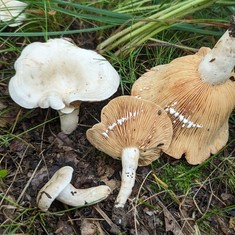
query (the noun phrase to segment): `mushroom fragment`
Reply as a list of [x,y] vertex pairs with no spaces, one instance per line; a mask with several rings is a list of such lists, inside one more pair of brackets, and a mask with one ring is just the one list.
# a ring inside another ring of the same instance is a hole
[[235,106],[235,84],[234,79],[235,75],[233,70],[235,63],[235,25],[234,22],[216,44],[213,49],[202,47],[196,54],[184,56],[173,60],[168,64],[156,66],[141,76],[133,85],[131,95],[137,97],[151,101],[162,106],[171,118],[173,125],[173,138],[170,147],[165,152],[174,158],[179,159],[184,155],[188,162],[193,165],[201,163],[224,147],[228,139],[228,120],[231,113]]
[[43,108],[51,107],[59,112],[61,125],[61,129],[64,133],[69,134],[76,129],[78,120],[79,108],[82,101],[100,101],[108,98],[116,92],[120,82],[120,78],[117,72],[105,58],[94,51],[80,48],[69,41],[62,39],[51,39],[44,43],[36,42],[30,44],[24,48],[20,56],[15,63],[16,74],[10,79],[9,88],[9,92],[12,99],[21,106],[29,109],[38,107]]
[[14,0],[0,0],[0,21],[7,22],[13,21],[13,23],[11,23],[7,26],[14,27],[21,25],[22,23],[26,18],[25,12],[24,14],[23,12],[24,10],[27,6],[27,4],[23,2]]
[[70,183],[72,178],[73,168],[69,166],[66,166],[59,169],[52,177],[43,187],[39,192],[36,199],[38,207],[43,211],[47,211],[55,199],[65,204],[72,206],[80,207],[89,205],[97,203],[103,200],[109,196],[111,190],[107,185],[102,185],[85,189],[77,189],[72,185]]
[[101,123],[96,124],[86,132],[87,137],[91,144],[95,146],[99,150],[104,152],[115,159],[120,159],[122,162],[122,172],[121,187],[115,203],[115,208],[124,207],[126,202],[132,191],[134,185],[137,166],[148,165],[159,157],[162,150],[166,150],[169,146],[171,141],[173,130],[170,118],[168,117],[166,112],[159,106],[151,102],[145,100],[141,100],[130,96],[121,96],[110,101],[101,111]]

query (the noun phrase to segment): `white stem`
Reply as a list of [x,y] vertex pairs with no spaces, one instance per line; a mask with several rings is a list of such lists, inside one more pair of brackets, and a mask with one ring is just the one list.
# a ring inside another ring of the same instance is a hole
[[202,80],[207,83],[214,85],[223,83],[227,81],[231,76],[231,73],[235,65],[235,39],[231,33],[230,34],[230,30],[227,30],[214,47],[203,59],[200,63],[198,69]]
[[70,113],[63,113],[60,111],[58,111],[59,115],[60,115],[61,131],[66,134],[69,134],[73,132],[76,128],[78,123],[79,117],[78,118],[79,112],[79,108],[76,109],[75,109]]
[[116,208],[120,207],[124,207],[126,202],[132,191],[133,186],[134,186],[136,174],[136,170],[138,166],[139,154],[139,149],[135,147],[131,147],[123,149],[121,160],[122,158],[122,172],[121,185],[119,193],[115,202],[115,206]]
[[69,184],[63,190],[57,197],[56,199],[61,202],[68,205],[72,206],[76,206],[76,207],[89,205],[97,203],[103,200],[108,197],[111,192],[111,190],[108,186],[104,185],[102,185],[85,189],[76,189],[73,185]]

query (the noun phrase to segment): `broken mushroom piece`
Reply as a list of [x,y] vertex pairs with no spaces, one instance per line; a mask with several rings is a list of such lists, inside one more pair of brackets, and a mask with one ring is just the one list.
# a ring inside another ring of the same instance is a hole
[[110,101],[101,111],[101,123],[95,124],[92,128],[88,129],[86,134],[89,142],[97,148],[115,159],[120,159],[122,162],[122,172],[121,187],[115,203],[115,207],[124,207],[125,204],[132,191],[134,185],[137,166],[147,165],[158,158],[162,150],[166,150],[169,146],[171,141],[173,130],[170,118],[168,117],[166,112],[160,107],[151,102],[145,100],[141,100],[130,96],[121,96]]
[[10,22],[12,21],[14,23],[10,23],[8,26],[12,27],[16,27],[22,24],[22,23],[26,18],[26,14],[22,12],[24,11],[24,10],[27,6],[27,4],[23,2],[14,0],[0,0],[0,21],[6,22]]
[[69,166],[65,166],[58,170],[48,182],[44,186],[39,192],[36,199],[39,210],[40,209],[43,211],[47,211],[55,199],[65,204],[72,206],[80,207],[89,205],[97,203],[103,200],[108,197],[112,190],[106,185],[102,185],[85,189],[77,189],[72,185],[70,184],[72,177],[73,172],[73,168]]
[[170,64],[156,66],[141,76],[133,85],[131,95],[140,98],[151,101],[162,106],[171,118],[173,125],[173,138],[170,147],[164,151],[171,156],[178,159],[185,155],[186,160],[191,164],[195,165],[201,163],[224,147],[228,139],[229,132],[228,121],[230,115],[235,106],[235,75],[233,71],[235,63],[235,25],[233,25],[219,40],[212,50],[208,48],[202,47],[196,54],[184,56],[173,60]]
[[82,101],[89,101],[89,102],[105,100],[116,92],[119,85],[120,79],[119,75],[109,62],[103,57],[94,51],[80,48],[69,41],[62,39],[51,39],[44,43],[36,42],[30,44],[24,48],[20,56],[15,63],[16,74],[10,79],[9,88],[9,92],[12,99],[21,106],[29,109],[38,107],[43,108],[47,108],[51,107],[59,112],[61,124],[61,129],[64,133],[69,134],[76,129],[78,121],[79,108]]

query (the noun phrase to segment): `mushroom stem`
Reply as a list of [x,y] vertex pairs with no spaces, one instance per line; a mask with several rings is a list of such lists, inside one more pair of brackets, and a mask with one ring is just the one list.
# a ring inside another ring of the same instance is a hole
[[122,159],[122,172],[121,185],[119,193],[115,202],[115,206],[116,208],[120,207],[124,207],[125,204],[132,191],[133,186],[134,186],[136,174],[136,170],[138,166],[139,154],[139,149],[135,147],[131,147],[123,149],[122,154],[121,161]]
[[108,186],[104,185],[89,188],[85,189],[76,189],[70,182],[72,178],[73,168],[69,166],[64,166],[56,172],[52,177],[41,189],[38,193],[36,201],[37,201],[37,206],[43,211],[47,211],[54,200],[56,199],[68,205],[77,207],[86,206],[97,203],[104,199],[108,197],[111,192],[111,190]]
[[76,189],[73,185],[69,184],[63,190],[57,197],[56,199],[61,202],[68,205],[77,207],[89,205],[97,203],[103,200],[108,197],[111,191],[111,190],[108,186],[104,185],[102,185],[85,189]]
[[71,113],[64,113],[60,111],[58,111],[60,118],[61,127],[61,131],[66,134],[69,134],[73,132],[76,128],[78,123],[79,117],[78,118],[79,112],[79,108],[75,108]]
[[208,53],[207,53],[200,63],[199,66],[198,70],[200,74],[202,80],[207,83],[214,85],[224,83],[230,78],[232,70],[234,69],[235,61],[235,24],[234,20],[235,18],[233,16],[230,28],[227,30],[219,40],[212,50]]

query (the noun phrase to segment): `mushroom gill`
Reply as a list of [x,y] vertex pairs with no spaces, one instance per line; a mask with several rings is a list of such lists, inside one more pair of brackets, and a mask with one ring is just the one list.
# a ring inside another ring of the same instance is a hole
[[124,207],[126,202],[132,191],[135,182],[136,170],[139,165],[146,165],[157,159],[160,155],[161,151],[165,150],[169,147],[172,137],[173,130],[171,121],[166,112],[159,106],[150,101],[142,100],[129,96],[121,96],[112,100],[102,109],[101,116],[101,123],[96,124],[91,128],[87,130],[86,134],[88,139],[92,145],[114,158],[122,161],[122,177],[120,190],[115,202],[115,208]]
[[[198,69],[199,65],[206,54],[210,52],[210,49],[202,47],[197,54],[180,57],[165,65],[160,65],[153,68],[141,76],[134,84],[130,95],[151,101],[163,107],[171,118],[173,125],[173,138],[170,147],[165,152],[171,156],[178,159],[184,154],[187,160],[190,164],[198,164],[209,158],[210,154],[214,154],[222,148],[228,140],[228,119],[235,105],[235,83],[233,79],[229,79],[223,83],[215,85],[202,81]],[[230,77],[235,77],[233,72]]]
[[121,96],[110,101],[101,111],[101,122],[95,125],[87,131],[87,136],[90,142],[96,146],[96,148],[104,152],[115,159],[121,159],[121,155],[124,148],[136,146],[140,152],[140,156],[138,165],[147,165],[158,158],[162,150],[166,150],[169,146],[172,133],[172,126],[166,112],[160,107],[151,102],[140,100],[130,96]]

